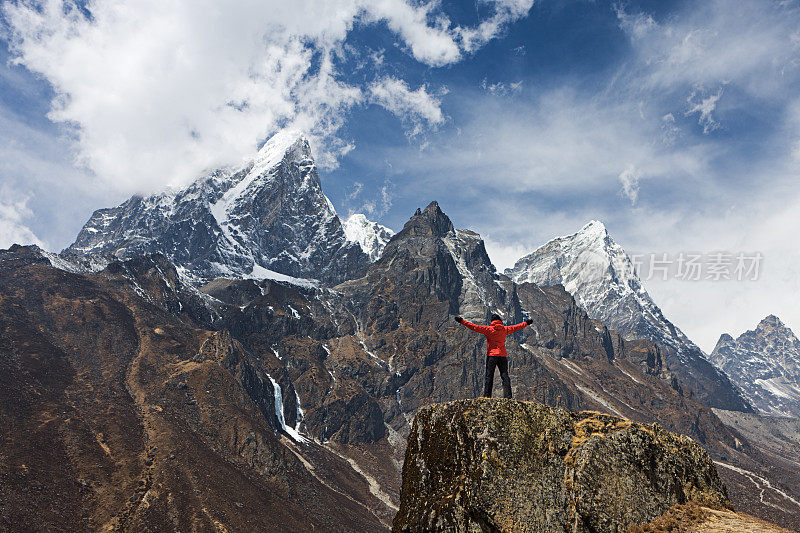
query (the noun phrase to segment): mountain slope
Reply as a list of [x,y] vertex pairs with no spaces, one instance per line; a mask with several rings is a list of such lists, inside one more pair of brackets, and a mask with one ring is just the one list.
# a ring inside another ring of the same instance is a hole
[[98,273],[79,274],[53,268],[45,256],[33,248],[14,247],[0,253],[0,424],[4,432],[0,444],[0,531],[307,531],[316,527],[323,530],[384,531],[393,511],[371,492],[369,482],[342,456],[314,441],[294,437],[288,427],[298,427],[296,419],[283,404],[296,408],[296,394],[274,354],[252,352],[223,329],[208,329],[206,323],[219,318],[208,299],[182,285],[176,271],[162,256],[141,256],[125,262],[114,261]]
[[760,322],[754,330],[747,331],[734,340],[729,334],[723,334],[709,357],[712,362],[728,375],[742,390],[746,398],[760,411],[766,414],[800,417],[800,342],[791,330],[782,323],[778,317],[770,314]]
[[278,279],[309,278],[332,284],[362,274],[369,260],[358,245],[347,240],[341,223],[332,205],[322,191],[317,170],[307,140],[292,132],[284,131],[271,138],[251,161],[239,168],[218,170],[183,189],[144,197],[135,196],[119,206],[95,212],[65,253],[84,255],[111,255],[124,259],[143,253],[163,253],[190,279],[205,281],[218,277],[245,277]]
[[629,339],[638,338],[653,341],[660,346],[667,367],[687,390],[709,406],[730,410],[752,411],[752,407],[746,402],[727,376],[715,368],[705,357],[702,351],[665,317],[644,288],[627,253],[611,238],[602,222],[592,221],[574,234],[552,240],[516,262],[515,266],[505,271],[516,283],[531,282],[541,285],[561,284],[592,317],[600,320]]

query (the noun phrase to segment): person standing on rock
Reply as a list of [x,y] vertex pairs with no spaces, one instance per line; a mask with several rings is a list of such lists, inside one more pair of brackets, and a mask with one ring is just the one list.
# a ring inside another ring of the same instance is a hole
[[492,313],[490,325],[476,325],[459,316],[455,317],[456,321],[468,328],[484,335],[487,341],[487,351],[485,383],[483,396],[491,398],[494,378],[495,368],[499,368],[503,387],[503,398],[512,398],[510,378],[508,372],[508,358],[505,343],[506,336],[522,329],[534,321],[529,318],[521,323],[511,326],[504,326],[500,316]]

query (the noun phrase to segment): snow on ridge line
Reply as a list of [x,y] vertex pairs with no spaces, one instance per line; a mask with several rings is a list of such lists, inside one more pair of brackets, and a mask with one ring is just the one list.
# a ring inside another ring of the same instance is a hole
[[254,265],[249,277],[257,280],[265,280],[267,279],[282,282],[287,282],[291,284],[307,288],[315,288],[319,286],[319,281],[310,279],[301,278],[297,278],[268,269],[254,262]]
[[261,148],[254,159],[244,162],[243,169],[252,163],[252,167],[246,175],[235,185],[228,190],[215,202],[209,206],[218,224],[222,227],[223,222],[227,222],[227,213],[234,200],[242,195],[255,180],[263,176],[281,163],[288,152],[297,142],[304,138],[300,132],[293,130],[282,130],[271,137]]
[[364,253],[368,255],[371,261],[377,260],[382,254],[383,250],[390,239],[394,236],[395,232],[389,228],[378,223],[370,220],[362,213],[354,213],[345,220],[341,221],[346,240],[359,245]]

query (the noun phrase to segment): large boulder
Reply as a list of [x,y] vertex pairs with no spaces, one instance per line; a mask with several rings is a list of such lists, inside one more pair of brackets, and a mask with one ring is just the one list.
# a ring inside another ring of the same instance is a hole
[[394,520],[393,531],[574,531],[626,531],[628,527],[649,521],[665,513],[673,505],[691,502],[720,507],[728,505],[727,494],[707,453],[690,438],[669,432],[656,424],[642,425],[624,419],[589,411],[576,413],[536,403],[502,399],[475,399],[430,405],[419,410],[414,420],[405,458],[400,509]]

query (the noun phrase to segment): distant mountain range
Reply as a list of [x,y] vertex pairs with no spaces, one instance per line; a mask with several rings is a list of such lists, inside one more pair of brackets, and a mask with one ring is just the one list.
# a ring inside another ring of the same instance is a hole
[[727,376],[712,365],[701,350],[684,333],[668,320],[646,291],[624,249],[613,240],[602,222],[591,221],[574,234],[554,239],[519,260],[504,273],[518,283],[532,282],[541,285],[561,284],[592,317],[601,321],[622,334],[627,339],[649,339],[659,346],[668,369],[689,392],[708,405],[728,410],[753,411],[751,407]]
[[770,314],[762,320],[754,330],[747,331],[735,339],[730,334],[722,334],[710,356],[710,360],[729,376],[741,388],[749,402],[763,413],[800,418],[800,342],[791,330],[783,324],[779,318]]

